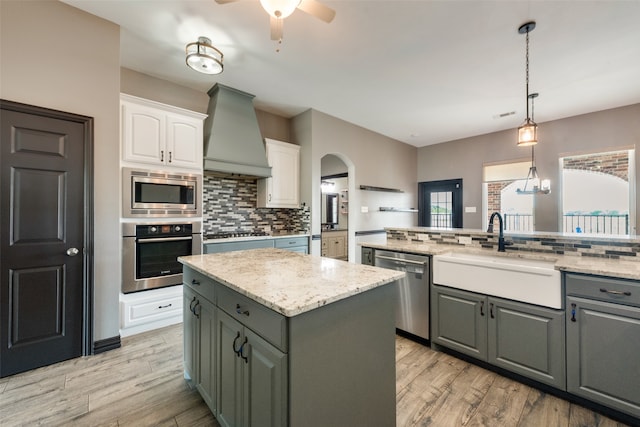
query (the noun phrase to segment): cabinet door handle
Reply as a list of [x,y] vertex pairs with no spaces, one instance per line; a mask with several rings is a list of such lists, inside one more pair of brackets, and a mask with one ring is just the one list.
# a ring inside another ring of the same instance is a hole
[[195,316],[199,319],[200,317],[200,312],[195,310],[199,307],[200,307],[200,303],[199,300],[198,300],[195,305],[193,311]]
[[631,292],[629,291],[625,291],[609,290],[604,288],[600,288],[600,292],[606,293],[614,295],[620,295],[631,296]]
[[246,363],[248,363],[248,357],[244,356],[243,352],[244,350],[244,348],[248,341],[248,339],[245,335],[245,339],[238,352],[238,356],[242,358],[245,362]]
[[484,316],[484,301],[481,301],[480,304],[480,315],[483,316]]
[[164,162],[164,150],[161,150],[161,159],[160,157],[161,162]]
[[236,349],[236,342],[240,337],[240,332],[238,331],[236,336],[232,344],[232,347],[235,354],[239,357],[239,350]]
[[240,304],[236,304],[236,313],[239,314],[249,316],[250,314],[249,310],[242,310]]
[[271,202],[272,196],[270,193],[268,196],[268,201]]
[[172,161],[172,153],[170,150],[168,153],[169,157],[168,155],[168,162],[171,163]]
[[492,303],[490,303],[490,318],[495,318],[494,316],[493,307],[494,309],[494,304]]
[[192,279],[191,284],[194,285],[198,286],[200,285],[200,281],[196,280],[197,279]]
[[193,305],[196,299],[196,297],[194,296],[190,304],[190,310],[194,315],[195,313],[193,307]]
[[574,303],[572,303],[571,306],[572,307],[571,312],[571,320],[572,322],[576,322],[576,316],[575,318],[576,312],[576,304]]
[[158,306],[158,309],[162,309],[167,308],[172,306],[172,304],[170,303],[166,305],[162,305]]

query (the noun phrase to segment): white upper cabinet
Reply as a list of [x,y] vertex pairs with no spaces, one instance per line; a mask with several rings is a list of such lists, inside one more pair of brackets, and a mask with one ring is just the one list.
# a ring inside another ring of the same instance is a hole
[[258,195],[257,206],[264,208],[299,208],[300,201],[299,196],[300,164],[300,146],[266,138],[266,151],[268,163],[272,168],[272,177],[258,180]]
[[165,167],[202,170],[203,158],[203,121],[206,115],[140,98],[121,94],[121,110],[123,162],[138,164],[142,163]]

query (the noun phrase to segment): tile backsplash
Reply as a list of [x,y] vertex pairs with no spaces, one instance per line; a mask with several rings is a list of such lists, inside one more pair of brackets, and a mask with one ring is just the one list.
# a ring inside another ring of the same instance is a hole
[[227,232],[239,232],[262,231],[269,233],[288,232],[296,233],[301,232],[310,232],[310,213],[308,205],[297,209],[286,209],[256,208],[257,200],[257,180],[252,178],[232,177],[225,177],[205,173],[203,179],[203,226],[205,234]]
[[[567,255],[640,261],[640,240],[622,237],[613,237],[607,238],[598,236],[573,234],[571,235],[536,233],[530,234],[505,234],[506,250],[544,253],[560,255]],[[458,245],[474,248],[497,249],[498,241],[498,233],[488,233],[477,230],[454,229],[414,228],[387,228],[387,238],[391,239],[440,244]]]

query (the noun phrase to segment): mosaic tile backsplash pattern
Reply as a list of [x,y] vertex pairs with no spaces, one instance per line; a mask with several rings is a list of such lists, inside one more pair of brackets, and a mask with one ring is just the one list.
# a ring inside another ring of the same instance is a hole
[[297,209],[284,209],[256,208],[257,200],[257,179],[230,177],[223,177],[205,173],[203,180],[203,230],[205,234],[209,234],[225,232],[246,232],[263,231],[269,233],[290,232],[294,233],[310,231],[310,212],[308,206]]
[[[588,236],[549,236],[505,235],[506,251],[525,251],[552,254],[582,256],[640,261],[640,242],[635,240],[592,238]],[[482,248],[497,249],[498,241],[497,233],[474,232],[467,230],[454,231],[450,230],[445,231],[437,230],[387,229],[387,238],[391,239],[466,246],[473,248]],[[471,238],[471,244],[460,243],[460,237]]]

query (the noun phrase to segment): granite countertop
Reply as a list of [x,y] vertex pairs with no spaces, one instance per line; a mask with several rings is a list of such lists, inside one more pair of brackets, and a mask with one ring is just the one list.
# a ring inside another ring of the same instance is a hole
[[402,240],[387,240],[387,243],[362,243],[361,246],[378,249],[416,253],[426,255],[436,255],[454,252],[460,252],[483,255],[499,256],[513,258],[518,258],[554,262],[556,270],[570,272],[640,280],[640,261],[631,261],[612,258],[604,258],[587,256],[567,255],[560,255],[537,252],[512,251],[498,252],[494,249],[483,249],[469,248],[459,245],[435,244],[421,243]]
[[363,265],[350,263],[330,258],[301,254],[280,249],[267,248],[212,254],[187,256],[178,258],[180,262],[267,307],[288,317],[292,317],[303,313],[386,284],[403,277],[406,273]]

